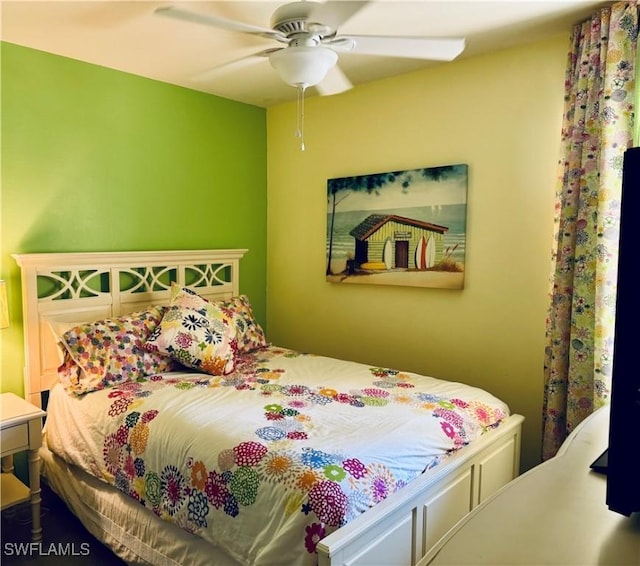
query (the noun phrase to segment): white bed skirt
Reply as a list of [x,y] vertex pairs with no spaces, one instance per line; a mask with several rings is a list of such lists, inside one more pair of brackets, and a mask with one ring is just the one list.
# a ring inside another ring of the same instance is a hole
[[185,531],[176,525],[159,519],[149,510],[113,487],[68,464],[48,449],[45,435],[43,445],[40,450],[43,477],[51,489],[61,498],[95,538],[101,541],[129,565],[182,566],[239,566],[230,557],[204,540]]
[[[477,505],[500,489],[518,475],[519,452],[522,416],[512,414],[498,429],[488,432],[471,445],[458,452],[377,506],[318,543],[319,566],[379,566],[382,562],[385,566],[423,563],[434,555],[446,539],[446,535]],[[137,565],[152,564],[156,566],[251,566],[237,563],[222,550],[174,525],[159,518],[146,508],[117,489],[68,464],[48,449],[45,432],[41,452],[43,476],[50,487],[68,506],[94,537],[101,541],[128,564]]]

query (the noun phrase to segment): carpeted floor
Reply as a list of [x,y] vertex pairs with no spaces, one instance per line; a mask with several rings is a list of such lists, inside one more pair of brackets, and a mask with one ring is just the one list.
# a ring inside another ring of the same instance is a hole
[[38,566],[42,565],[87,566],[122,566],[126,564],[100,543],[84,528],[78,519],[70,512],[66,506],[43,482],[42,489],[42,513],[43,539],[40,544],[31,544],[31,511],[28,503],[15,506],[2,512],[0,537],[1,543],[0,563],[4,566]]

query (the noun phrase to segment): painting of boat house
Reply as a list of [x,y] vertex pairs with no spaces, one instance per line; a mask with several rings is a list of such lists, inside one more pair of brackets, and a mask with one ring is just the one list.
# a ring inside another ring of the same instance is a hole
[[464,280],[464,256],[466,245],[466,211],[467,165],[453,165],[362,176],[328,179],[327,249],[327,281],[339,283],[357,283],[462,289]]
[[418,270],[423,270],[434,267],[436,257],[442,257],[442,236],[449,228],[442,226],[396,215],[372,214],[350,232],[355,239],[355,263],[364,269],[380,269],[407,268],[412,267]]

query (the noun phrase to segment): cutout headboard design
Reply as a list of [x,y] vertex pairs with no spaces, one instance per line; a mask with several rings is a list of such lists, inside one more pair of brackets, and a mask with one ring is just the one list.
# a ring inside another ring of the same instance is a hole
[[49,320],[56,320],[83,323],[122,315],[156,305],[169,304],[171,282],[194,289],[199,295],[211,300],[226,298],[239,294],[239,261],[248,250],[244,249],[218,250],[62,253],[16,254],[12,256],[21,268],[23,318],[25,350],[25,399],[41,407],[41,393],[51,388],[57,382],[58,352],[54,337],[49,328]]

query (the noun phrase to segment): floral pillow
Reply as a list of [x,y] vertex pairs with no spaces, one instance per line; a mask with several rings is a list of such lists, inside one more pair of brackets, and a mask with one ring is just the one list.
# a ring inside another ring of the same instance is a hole
[[245,294],[226,299],[211,302],[197,294],[193,290],[172,284],[170,304],[198,309],[205,308],[205,304],[213,304],[219,307],[232,321],[236,328],[237,352],[249,352],[267,346],[265,334],[259,323],[255,320],[249,299]]
[[55,319],[49,319],[45,318],[48,326],[54,338],[57,345],[57,351],[60,365],[68,359],[71,359],[62,338],[65,332],[75,327],[84,325],[85,321],[68,321]]
[[166,308],[159,306],[154,306],[143,311],[132,313],[119,317],[76,326],[66,331],[61,337],[61,342],[65,349],[63,362],[58,369],[60,380],[68,391],[79,395],[150,375],[170,371],[174,368],[172,357],[145,349],[145,343],[162,320]]
[[216,301],[216,303],[224,311],[228,311],[233,315],[235,324],[237,328],[238,351],[242,352],[250,352],[268,345],[263,329],[255,319],[249,299],[246,295],[239,295],[229,299]]
[[187,290],[187,294],[182,298],[172,299],[159,326],[147,341],[145,348],[149,351],[168,355],[181,364],[214,375],[226,375],[234,371],[237,346],[235,326],[230,316],[212,303]]

